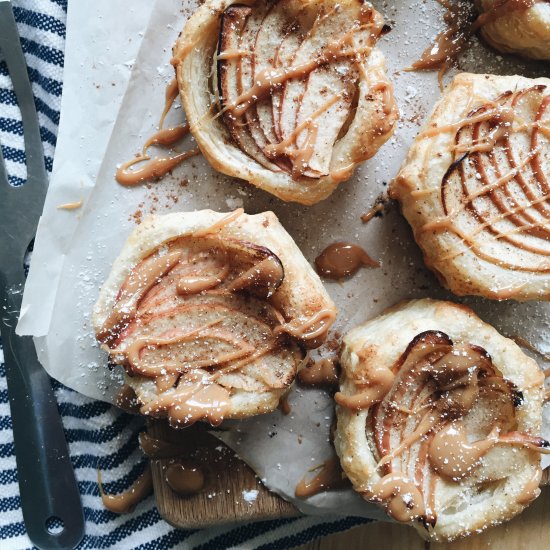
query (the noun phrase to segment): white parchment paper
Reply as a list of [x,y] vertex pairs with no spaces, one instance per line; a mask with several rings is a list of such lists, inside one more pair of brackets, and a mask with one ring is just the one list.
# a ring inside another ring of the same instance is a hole
[[[424,3],[403,0],[396,5],[374,1],[393,30],[381,40],[402,117],[394,137],[327,200],[312,207],[287,204],[244,183],[215,173],[202,157],[194,158],[157,184],[124,189],[114,181],[115,166],[132,157],[155,129],[164,101],[164,89],[174,72],[169,62],[172,44],[195,6],[193,0],[135,0],[131,3],[98,0],[71,4],[69,9],[61,122],[52,179],[38,234],[18,332],[34,336],[40,360],[52,376],[85,395],[109,402],[120,385],[120,373],[106,369],[106,355],[97,348],[90,324],[91,310],[99,289],[123,243],[142,215],[210,208],[226,212],[242,205],[249,214],[272,209],[311,262],[324,247],[337,239],[357,242],[382,263],[379,269],[364,269],[347,282],[326,284],[340,311],[335,331],[343,333],[404,298],[427,296],[458,300],[441,288],[423,264],[408,227],[395,208],[363,225],[359,218],[386,189],[387,184],[396,173],[414,136],[439,96],[435,73],[404,72],[441,29],[440,7],[434,2]],[[332,455],[328,432],[333,418],[332,401],[324,391],[295,387],[290,394],[291,414],[285,417],[278,412],[234,424],[219,436],[253,467],[268,487],[297,504],[304,513],[352,514],[387,519],[374,507],[366,504],[350,490],[321,494],[304,501],[294,500],[294,488],[306,471]],[[537,303],[492,302],[481,299],[462,299],[482,317],[508,336],[522,336],[544,353],[550,353],[549,304]],[[548,66],[500,57],[477,42],[461,59],[462,70],[540,77]],[[83,199],[83,207],[73,211],[58,210],[58,205]],[[174,122],[183,120],[184,113],[178,108],[170,115]],[[549,437],[550,418],[545,414],[545,435]]]

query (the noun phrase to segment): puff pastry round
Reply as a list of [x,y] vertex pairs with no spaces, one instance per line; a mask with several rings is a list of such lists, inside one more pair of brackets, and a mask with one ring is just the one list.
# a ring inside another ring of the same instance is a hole
[[397,115],[392,86],[386,76],[383,54],[374,46],[383,28],[383,19],[370,3],[359,0],[283,0],[234,3],[230,0],[207,0],[189,19],[174,48],[173,59],[182,101],[192,133],[205,157],[217,171],[246,180],[284,200],[310,205],[328,197],[339,183],[350,178],[357,164],[372,156],[392,134]]
[[489,21],[481,27],[480,31],[483,38],[492,46],[501,52],[517,54],[535,59],[550,60],[550,3],[546,0],[495,0],[477,0],[478,7],[484,12],[490,12],[499,8],[499,6],[507,3],[511,7],[502,6],[505,10],[502,15]]
[[550,111],[550,78],[529,79],[518,76],[477,75],[464,73],[457,76],[445,91],[424,128],[413,143],[399,173],[391,185],[390,195],[399,200],[404,215],[413,228],[415,239],[423,251],[425,261],[445,286],[458,295],[479,295],[495,299],[546,300],[550,297]]
[[337,419],[335,445],[343,469],[357,491],[366,499],[382,506],[393,518],[412,524],[424,538],[437,541],[450,540],[507,520],[520,512],[538,495],[541,472],[539,452],[548,450],[548,443],[540,437],[544,378],[535,361],[526,356],[514,342],[505,338],[465,306],[425,299],[400,304],[348,333],[344,338],[341,359],[342,372],[339,393],[335,394]]
[[93,322],[97,339],[109,353],[110,363],[124,365],[126,382],[135,390],[143,414],[165,417],[177,428],[202,419],[216,425],[225,418],[239,418],[272,411],[292,382],[307,349],[323,343],[337,312],[318,277],[272,212],[247,216],[241,209],[231,213],[220,213],[208,210],[148,217],[129,237],[102,288],[93,312]]

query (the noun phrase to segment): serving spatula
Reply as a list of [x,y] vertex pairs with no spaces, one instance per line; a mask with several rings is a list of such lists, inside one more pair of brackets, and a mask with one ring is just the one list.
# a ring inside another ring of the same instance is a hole
[[74,548],[82,539],[84,532],[84,519],[80,496],[69,454],[57,405],[49,377],[39,363],[32,339],[15,335],[15,329],[19,316],[25,279],[23,264],[26,251],[35,234],[46,196],[47,180],[38,121],[33,96],[14,18],[9,1],[0,0],[0,53],[6,62],[22,116],[28,176],[24,185],[15,188],[9,185],[3,158],[0,150],[0,332],[2,339],[12,421],[22,512],[28,535],[34,545],[43,549]]

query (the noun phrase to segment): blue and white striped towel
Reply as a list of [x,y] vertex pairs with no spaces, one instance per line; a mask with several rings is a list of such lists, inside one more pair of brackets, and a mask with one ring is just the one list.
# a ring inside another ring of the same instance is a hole
[[[96,478],[98,468],[104,472],[105,487],[108,492],[117,493],[127,488],[143,470],[144,460],[138,447],[137,436],[142,427],[142,420],[123,413],[104,403],[93,401],[53,381],[83,502],[86,520],[86,535],[79,548],[120,548],[159,549],[175,548],[288,548],[305,543],[317,537],[346,529],[367,521],[356,517],[331,521],[317,518],[286,519],[204,530],[175,530],[160,518],[152,497],[141,503],[131,515],[118,516],[104,509],[101,503]],[[13,8],[28,66],[39,117],[47,170],[51,171],[56,140],[62,87],[63,59],[67,0],[13,0]],[[3,357],[0,346],[0,549],[19,549],[32,547],[26,534],[21,512]],[[0,61],[0,143],[11,183],[16,185],[25,182],[26,173],[21,121],[5,63]]]

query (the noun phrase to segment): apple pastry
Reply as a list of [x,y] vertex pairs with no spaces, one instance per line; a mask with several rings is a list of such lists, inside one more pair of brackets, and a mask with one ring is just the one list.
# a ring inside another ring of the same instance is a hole
[[425,299],[403,303],[349,332],[344,338],[341,356],[342,373],[339,392],[334,395],[338,406],[335,445],[343,469],[357,491],[367,500],[382,506],[394,520],[411,524],[428,540],[447,541],[502,522],[518,514],[540,493],[539,482],[541,477],[540,452],[550,452],[549,443],[540,437],[544,377],[536,362],[524,354],[516,344],[482,321],[467,307],[446,302]]
[[480,26],[481,35],[489,44],[499,51],[507,53],[515,53],[523,56],[537,59],[550,60],[550,0],[477,0],[477,4],[482,13],[480,18],[485,18]]
[[110,363],[124,366],[126,383],[136,392],[142,414],[167,418],[174,427],[183,427],[201,419],[217,426],[224,418],[240,418],[273,411],[292,383],[307,349],[319,346],[325,339],[337,312],[318,277],[272,212],[248,215],[239,209],[228,214],[208,210],[149,217],[130,235],[101,290],[92,316],[97,339],[109,355]]
[[392,134],[397,115],[392,86],[385,73],[384,57],[375,45],[384,28],[383,18],[369,3],[362,0],[284,0],[235,3],[222,0],[207,0],[188,21],[174,48],[173,59],[182,101],[192,133],[205,157],[217,171],[246,180],[284,200],[310,205],[328,197],[339,183],[350,178],[357,164],[372,156]]
[[547,300],[550,294],[550,78],[529,79],[518,76],[477,75],[464,73],[457,76],[445,91],[424,128],[414,142],[399,173],[391,185],[390,194],[400,202],[403,213],[412,227],[415,239],[423,251],[426,263],[436,274],[442,283],[457,295],[479,295],[494,299]]

